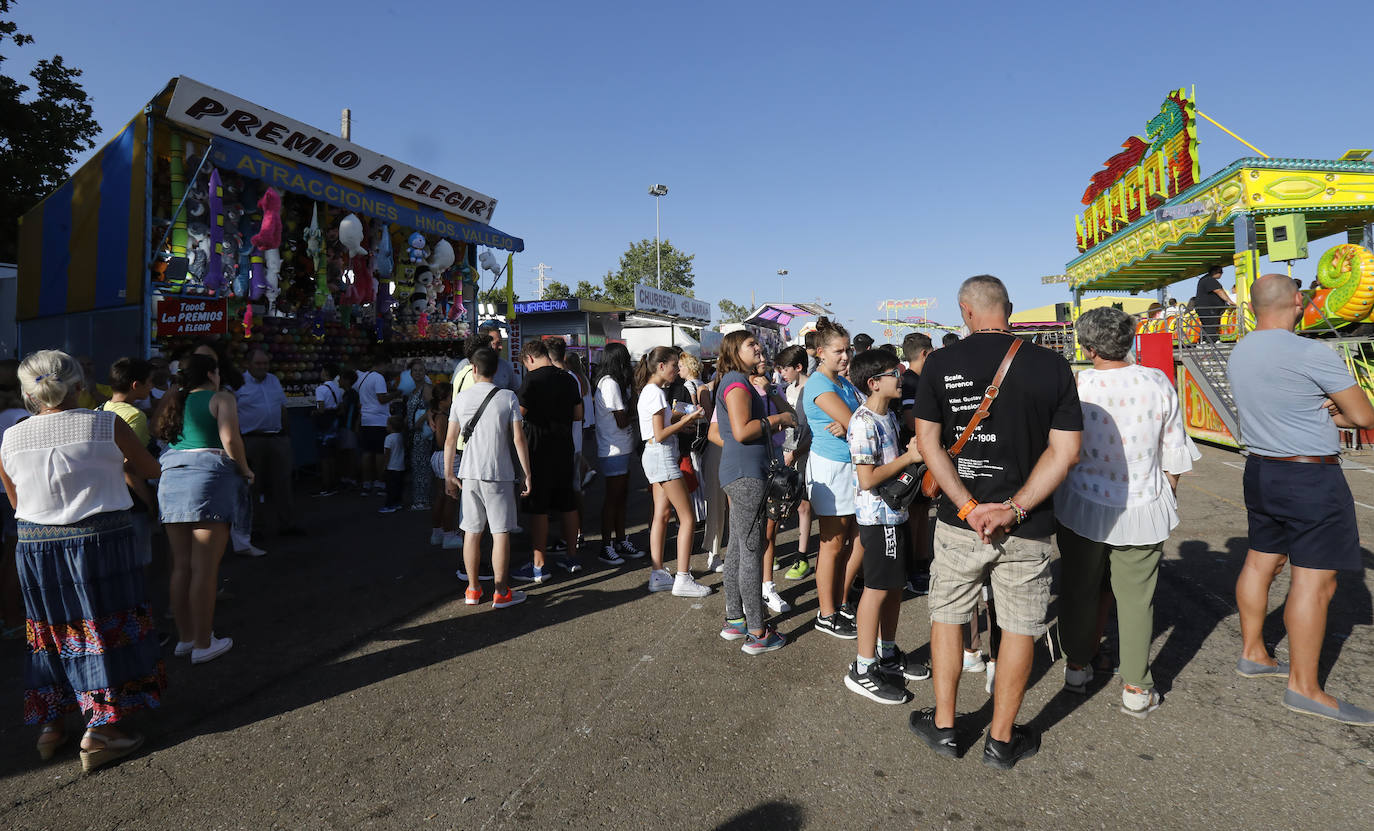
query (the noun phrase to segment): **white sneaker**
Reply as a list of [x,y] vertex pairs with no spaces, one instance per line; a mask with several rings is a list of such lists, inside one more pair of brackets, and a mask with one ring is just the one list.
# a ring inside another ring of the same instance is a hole
[[432,546],[440,545],[443,541],[445,536],[445,531],[441,528],[433,528],[431,534],[429,544]]
[[762,591],[762,597],[768,609],[777,614],[785,613],[791,610],[791,606],[788,602],[781,598],[773,581],[763,582]]
[[990,660],[986,662],[986,671],[985,692],[992,694],[995,686],[994,682],[997,662]]
[[205,649],[193,648],[191,652],[191,663],[198,664],[208,662],[224,654],[232,648],[234,641],[230,638],[217,638],[212,634],[209,646]]
[[665,569],[657,569],[650,572],[648,584],[648,591],[653,592],[667,591],[673,589],[675,585],[674,577]]
[[697,583],[689,572],[682,572],[675,576],[672,588],[672,595],[680,597],[704,597],[711,594],[711,588]]
[[982,672],[988,667],[981,653],[982,652],[972,652],[965,650],[963,654],[963,666],[962,671],[968,673]]
[[256,558],[265,556],[267,553],[265,550],[251,544],[249,544],[247,548],[240,550],[236,550],[234,554],[241,556]]
[[708,555],[707,571],[715,573],[722,573],[724,569],[724,558],[714,554]]
[[452,550],[462,548],[463,536],[456,532],[444,532],[442,538],[442,548],[446,550]]
[[1162,700],[1157,691],[1152,688],[1141,692],[1133,692],[1131,688],[1123,687],[1121,712],[1139,718],[1144,718],[1160,706]]

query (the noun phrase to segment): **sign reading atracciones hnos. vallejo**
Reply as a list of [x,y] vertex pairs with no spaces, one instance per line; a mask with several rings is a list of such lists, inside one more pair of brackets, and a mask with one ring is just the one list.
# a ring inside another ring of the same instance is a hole
[[422,205],[489,224],[497,199],[438,177],[237,97],[182,76],[177,79],[166,116],[172,121],[236,141],[413,200]]

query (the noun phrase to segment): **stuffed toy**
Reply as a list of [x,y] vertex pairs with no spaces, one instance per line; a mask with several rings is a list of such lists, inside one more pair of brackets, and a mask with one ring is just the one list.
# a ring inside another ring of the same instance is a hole
[[426,249],[426,241],[424,235],[419,232],[415,232],[408,238],[408,261],[413,264],[422,264],[427,262],[428,251]]
[[373,273],[381,280],[391,276],[394,268],[393,253],[390,230],[386,224],[382,223],[375,236]]
[[455,263],[455,253],[451,244],[445,239],[440,239],[434,246],[433,253],[427,264],[435,275],[441,275]]
[[364,256],[368,253],[361,245],[364,234],[363,226],[361,221],[355,214],[348,214],[340,223],[338,237],[341,244],[345,246],[350,257]]
[[210,227],[202,222],[190,222],[187,227],[188,236],[190,241],[188,248],[188,272],[197,283],[203,283],[209,266],[209,258],[212,251],[210,240]]
[[275,304],[280,292],[280,274],[282,260],[280,250],[275,247],[264,252],[265,272],[265,295],[268,301],[268,315],[274,314]]
[[254,249],[250,256],[250,276],[248,290],[245,296],[250,300],[258,300],[262,298],[267,288],[267,282],[265,262],[265,258],[261,251]]
[[223,189],[218,169],[212,169],[209,181],[208,201],[209,213],[208,219],[210,251],[203,280],[209,293],[217,296],[223,287],[224,267],[224,256],[223,240],[224,236]]
[[367,254],[354,256],[351,260],[351,264],[354,274],[354,293],[357,298],[356,302],[362,304],[372,303],[376,295],[375,287],[376,283],[371,270],[370,258]]
[[274,188],[269,187],[264,193],[258,203],[263,215],[261,227],[259,233],[250,238],[253,245],[264,252],[281,246],[282,238],[281,197]]

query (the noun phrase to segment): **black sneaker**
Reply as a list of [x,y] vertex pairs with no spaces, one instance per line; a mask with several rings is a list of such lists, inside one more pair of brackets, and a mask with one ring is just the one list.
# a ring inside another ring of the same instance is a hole
[[909,699],[909,693],[901,683],[900,679],[878,670],[876,664],[871,665],[866,671],[860,672],[856,661],[850,664],[844,680],[845,684],[850,690],[875,702],[882,704],[905,704]]
[[1038,733],[1025,727],[1014,724],[1010,741],[1002,742],[994,739],[989,732],[985,743],[983,757],[984,764],[1003,770],[1010,770],[1021,760],[1035,756],[1040,748],[1040,737]]
[[853,624],[856,618],[856,611],[855,606],[852,602],[848,602],[841,605],[837,610],[837,614]]
[[880,657],[877,666],[879,672],[907,680],[918,681],[928,680],[931,676],[931,672],[928,666],[910,659],[908,655],[900,649],[896,649],[893,655],[885,658]]
[[928,573],[919,573],[912,576],[909,580],[906,587],[907,591],[917,596],[923,596],[929,594],[929,580],[930,578]]
[[857,639],[857,630],[854,622],[843,617],[838,612],[827,617],[818,613],[815,624],[817,630],[841,639],[852,640]]
[[912,712],[909,718],[909,726],[912,732],[922,739],[930,749],[939,755],[954,759],[960,758],[955,728],[940,728],[935,725],[934,708]]
[[550,543],[547,550],[550,553],[554,553],[567,552],[568,546],[565,540],[557,539]]

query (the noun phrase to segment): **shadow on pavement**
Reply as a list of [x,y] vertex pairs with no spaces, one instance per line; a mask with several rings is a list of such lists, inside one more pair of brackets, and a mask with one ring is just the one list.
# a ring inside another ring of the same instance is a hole
[[778,801],[771,801],[757,806],[749,810],[736,815],[725,822],[715,827],[714,831],[753,831],[757,829],[765,829],[781,831],[791,831],[802,828],[804,824],[805,812],[801,806],[794,803]]

